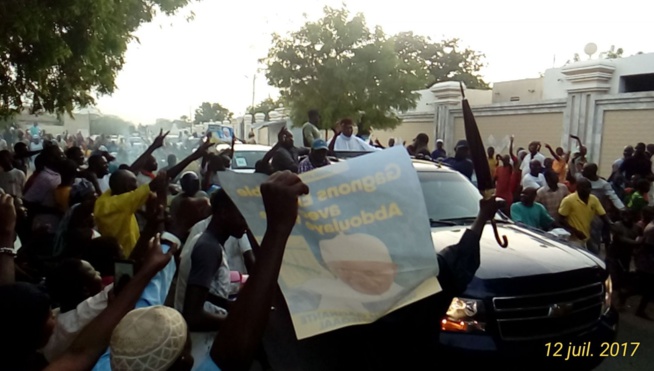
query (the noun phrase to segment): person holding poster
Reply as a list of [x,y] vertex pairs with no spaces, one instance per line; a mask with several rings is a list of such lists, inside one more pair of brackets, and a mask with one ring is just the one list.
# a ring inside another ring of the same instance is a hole
[[[501,204],[493,199],[480,202],[480,211],[477,218],[458,243],[435,252],[424,199],[416,172],[405,149],[401,147],[395,147],[300,174],[299,178],[309,187],[310,192],[300,198],[296,224],[288,241],[278,283],[282,294],[275,303],[264,343],[273,369],[339,370],[344,369],[425,369],[428,364],[438,365],[437,349],[440,321],[454,296],[464,291],[480,265],[480,237],[487,222],[494,217]],[[265,213],[259,185],[266,179],[266,175],[226,173],[220,175],[221,184],[248,222],[249,227],[257,240],[263,235],[269,215]]]

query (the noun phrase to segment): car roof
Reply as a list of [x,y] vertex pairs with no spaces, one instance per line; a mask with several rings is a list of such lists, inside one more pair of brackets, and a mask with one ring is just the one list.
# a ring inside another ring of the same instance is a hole
[[455,170],[451,169],[448,165],[443,163],[426,160],[416,159],[412,158],[412,162],[415,169],[420,172],[456,172]]
[[[236,151],[261,151],[268,152],[272,147],[264,145],[252,144],[242,144],[236,143],[234,147],[235,152]],[[217,145],[216,148],[219,152],[220,151],[231,148],[230,147],[230,146],[231,145],[222,143]]]

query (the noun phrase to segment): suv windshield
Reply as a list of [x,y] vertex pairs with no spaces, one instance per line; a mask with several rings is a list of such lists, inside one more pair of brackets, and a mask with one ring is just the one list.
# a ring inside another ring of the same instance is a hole
[[264,157],[267,152],[265,151],[234,151],[234,158],[231,165],[231,169],[255,169],[256,162],[260,160]]
[[429,218],[433,221],[458,219],[469,218],[475,218],[479,210],[479,201],[481,198],[479,191],[468,180],[458,173],[438,172],[418,172],[418,174],[425,200]]

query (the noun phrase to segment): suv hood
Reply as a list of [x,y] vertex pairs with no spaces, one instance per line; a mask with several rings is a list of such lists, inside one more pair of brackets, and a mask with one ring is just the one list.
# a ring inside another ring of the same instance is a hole
[[[487,223],[480,241],[481,254],[480,252],[481,264],[475,275],[478,279],[492,279],[539,275],[556,273],[586,268],[605,267],[603,261],[586,251],[557,240],[542,233],[531,231],[513,224],[503,224],[497,223],[498,233],[507,237],[509,243],[507,248],[500,247],[495,239],[492,226]],[[437,252],[448,246],[457,244],[468,226],[462,226],[442,227],[432,228],[432,239]]]

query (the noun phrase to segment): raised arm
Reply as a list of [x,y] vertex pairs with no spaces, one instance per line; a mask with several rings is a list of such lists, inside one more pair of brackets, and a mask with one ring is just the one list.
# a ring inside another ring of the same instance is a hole
[[261,185],[261,192],[267,216],[267,228],[261,244],[260,254],[247,282],[240,293],[219,334],[215,339],[210,354],[215,363],[223,370],[242,370],[249,369],[255,352],[259,345],[267,323],[274,297],[277,291],[277,281],[286,244],[296,220],[298,209],[298,196],[308,193],[308,188],[297,176],[288,171],[276,172]]
[[90,370],[106,350],[109,344],[113,330],[127,313],[132,310],[140,298],[143,291],[155,275],[168,264],[176,250],[174,245],[164,254],[158,237],[151,241],[149,250],[143,266],[124,287],[120,293],[99,315],[84,328],[63,356],[50,364],[46,369],[50,371],[60,370],[65,371]]
[[10,249],[0,252],[0,285],[6,285],[13,284],[15,281],[14,245],[15,228],[17,215],[13,197],[7,194],[5,194],[0,197],[0,248]]
[[192,162],[200,159],[207,154],[208,149],[214,144],[210,142],[210,137],[208,136],[205,141],[201,143],[199,148],[191,154],[171,168],[167,170],[168,179],[174,179],[185,169],[189,166]]
[[552,148],[550,144],[545,144],[545,146],[549,151],[550,153],[556,161],[561,161],[561,157],[557,155],[555,151]]
[[514,155],[514,149],[513,151],[514,143],[514,139],[515,139],[514,135],[511,135],[510,139],[509,152],[509,153],[511,160],[513,160],[517,157]]
[[154,140],[152,144],[148,147],[146,151],[137,158],[132,164],[129,169],[132,173],[137,174],[141,170],[149,156],[151,156],[153,152],[157,149],[162,147],[164,143],[165,138],[170,132],[163,133],[163,128],[159,134]]

